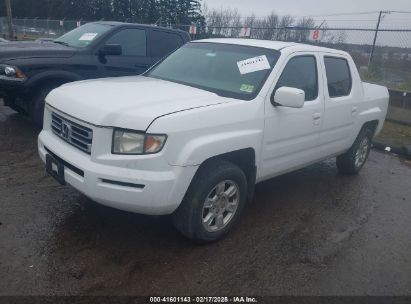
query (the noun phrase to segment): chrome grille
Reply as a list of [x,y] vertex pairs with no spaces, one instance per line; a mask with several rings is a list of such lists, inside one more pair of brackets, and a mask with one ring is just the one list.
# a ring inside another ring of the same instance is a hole
[[80,125],[64,118],[56,113],[52,113],[52,117],[51,126],[53,133],[55,134],[70,144],[83,151],[89,154],[91,153],[92,140],[93,136],[93,131],[89,128]]

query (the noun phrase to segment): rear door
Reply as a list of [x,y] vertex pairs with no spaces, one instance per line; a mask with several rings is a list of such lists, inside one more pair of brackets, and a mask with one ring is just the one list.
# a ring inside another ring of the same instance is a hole
[[320,56],[316,53],[307,53],[303,52],[290,55],[286,60],[279,78],[273,86],[272,96],[277,89],[284,86],[297,88],[303,90],[306,96],[303,108],[289,108],[281,106],[273,106],[269,97],[267,98],[265,106],[265,124],[262,163],[262,174],[261,178],[265,179],[297,168],[305,165],[317,159],[318,157],[317,152],[324,108],[323,91],[323,83],[320,71],[321,67],[319,62]]
[[157,29],[150,29],[149,42],[150,54],[154,62],[156,62],[174,51],[183,45],[185,42],[179,34],[174,32]]
[[323,126],[320,138],[320,144],[322,148],[321,155],[326,156],[341,152],[349,147],[357,114],[357,100],[355,100],[353,92],[353,79],[352,72],[355,66],[351,66],[351,62],[348,57],[343,55],[329,54],[322,54],[321,59],[323,72],[325,76],[324,81],[325,90],[324,94],[325,98],[325,109]]
[[105,62],[102,62],[105,76],[107,77],[114,76],[138,75],[146,71],[153,63],[153,59],[148,54],[147,30],[143,28],[121,28],[121,29],[112,34],[105,42],[105,44],[119,44],[122,48],[122,55],[105,56]]

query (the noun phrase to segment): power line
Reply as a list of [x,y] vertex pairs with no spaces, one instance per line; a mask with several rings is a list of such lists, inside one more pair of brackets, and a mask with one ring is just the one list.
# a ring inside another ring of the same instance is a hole
[[[310,18],[313,20],[322,20],[324,19],[332,21],[376,21],[376,19],[375,18],[365,19],[346,19],[348,18],[341,19],[337,19],[319,18]],[[398,20],[399,21],[403,20],[408,21],[406,20],[411,21],[411,19],[409,18],[390,18],[393,16],[389,16],[391,17],[386,20],[394,21]]]
[[[362,15],[375,14],[379,14],[379,11],[369,11],[367,12],[361,12],[343,13],[339,13],[325,14],[311,15],[307,15],[307,17],[318,17],[337,16],[351,16]],[[411,14],[411,11],[394,11],[388,10],[390,11],[381,11],[385,14],[395,13],[402,14]]]
[[389,12],[394,13],[407,14],[411,14],[411,11],[391,11]]
[[[303,18],[306,17],[317,17],[336,16],[343,16],[356,15],[373,14],[377,14],[380,12],[378,11],[370,11],[368,12],[362,12],[346,13],[342,13],[324,14],[312,15],[300,16],[296,16],[297,17]],[[239,16],[239,18],[244,19],[249,18],[260,19],[264,19],[271,15],[269,14],[265,16],[257,16],[253,15],[247,16]],[[288,15],[290,14],[284,14],[286,15],[281,15],[284,16]],[[274,15],[278,16],[278,15],[274,13]],[[294,17],[294,16],[290,15],[291,16]]]
[[[347,19],[347,16],[351,16],[366,15],[375,14],[378,18],[379,11],[365,11],[361,12],[356,12],[338,13],[322,14],[314,15],[298,16],[288,15],[294,19],[298,19],[307,18],[312,19],[315,21],[321,21],[325,19],[321,17],[335,17],[342,16],[346,19],[326,19],[326,21],[342,21],[346,22],[355,21],[364,21],[375,22],[377,19]],[[236,16],[236,18],[244,20],[245,19],[252,19],[257,20],[266,19],[272,14],[269,14],[265,16],[257,16],[253,15],[247,16]],[[407,14],[411,14],[411,11],[381,11],[385,14],[396,13]],[[283,15],[278,15],[274,13],[274,15],[280,17],[286,16],[289,14]],[[319,17],[317,19],[312,17]],[[400,20],[399,18],[394,20]],[[402,19],[405,20],[410,20],[408,19]]]
[[343,13],[339,13],[325,14],[311,15],[306,16],[308,17],[317,17],[334,16],[340,16],[357,15],[373,14],[377,14],[380,12],[378,11],[370,11],[366,12],[361,12]]

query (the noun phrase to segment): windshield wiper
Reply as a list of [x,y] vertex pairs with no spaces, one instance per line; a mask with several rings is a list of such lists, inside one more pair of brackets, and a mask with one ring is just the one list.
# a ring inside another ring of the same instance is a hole
[[54,40],[53,41],[53,42],[59,44],[67,46],[71,46],[66,42]]

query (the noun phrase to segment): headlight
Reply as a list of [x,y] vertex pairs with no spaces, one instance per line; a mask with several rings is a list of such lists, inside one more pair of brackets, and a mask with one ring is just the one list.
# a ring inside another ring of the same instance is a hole
[[120,129],[114,129],[113,135],[112,150],[112,154],[150,154],[159,152],[163,147],[167,138],[167,136],[163,134],[148,134],[140,132]]
[[9,77],[15,77],[16,75],[16,69],[14,67],[6,66],[4,69],[5,75]]
[[16,67],[8,65],[0,65],[0,78],[10,80],[24,80],[27,78],[26,77],[22,71]]

